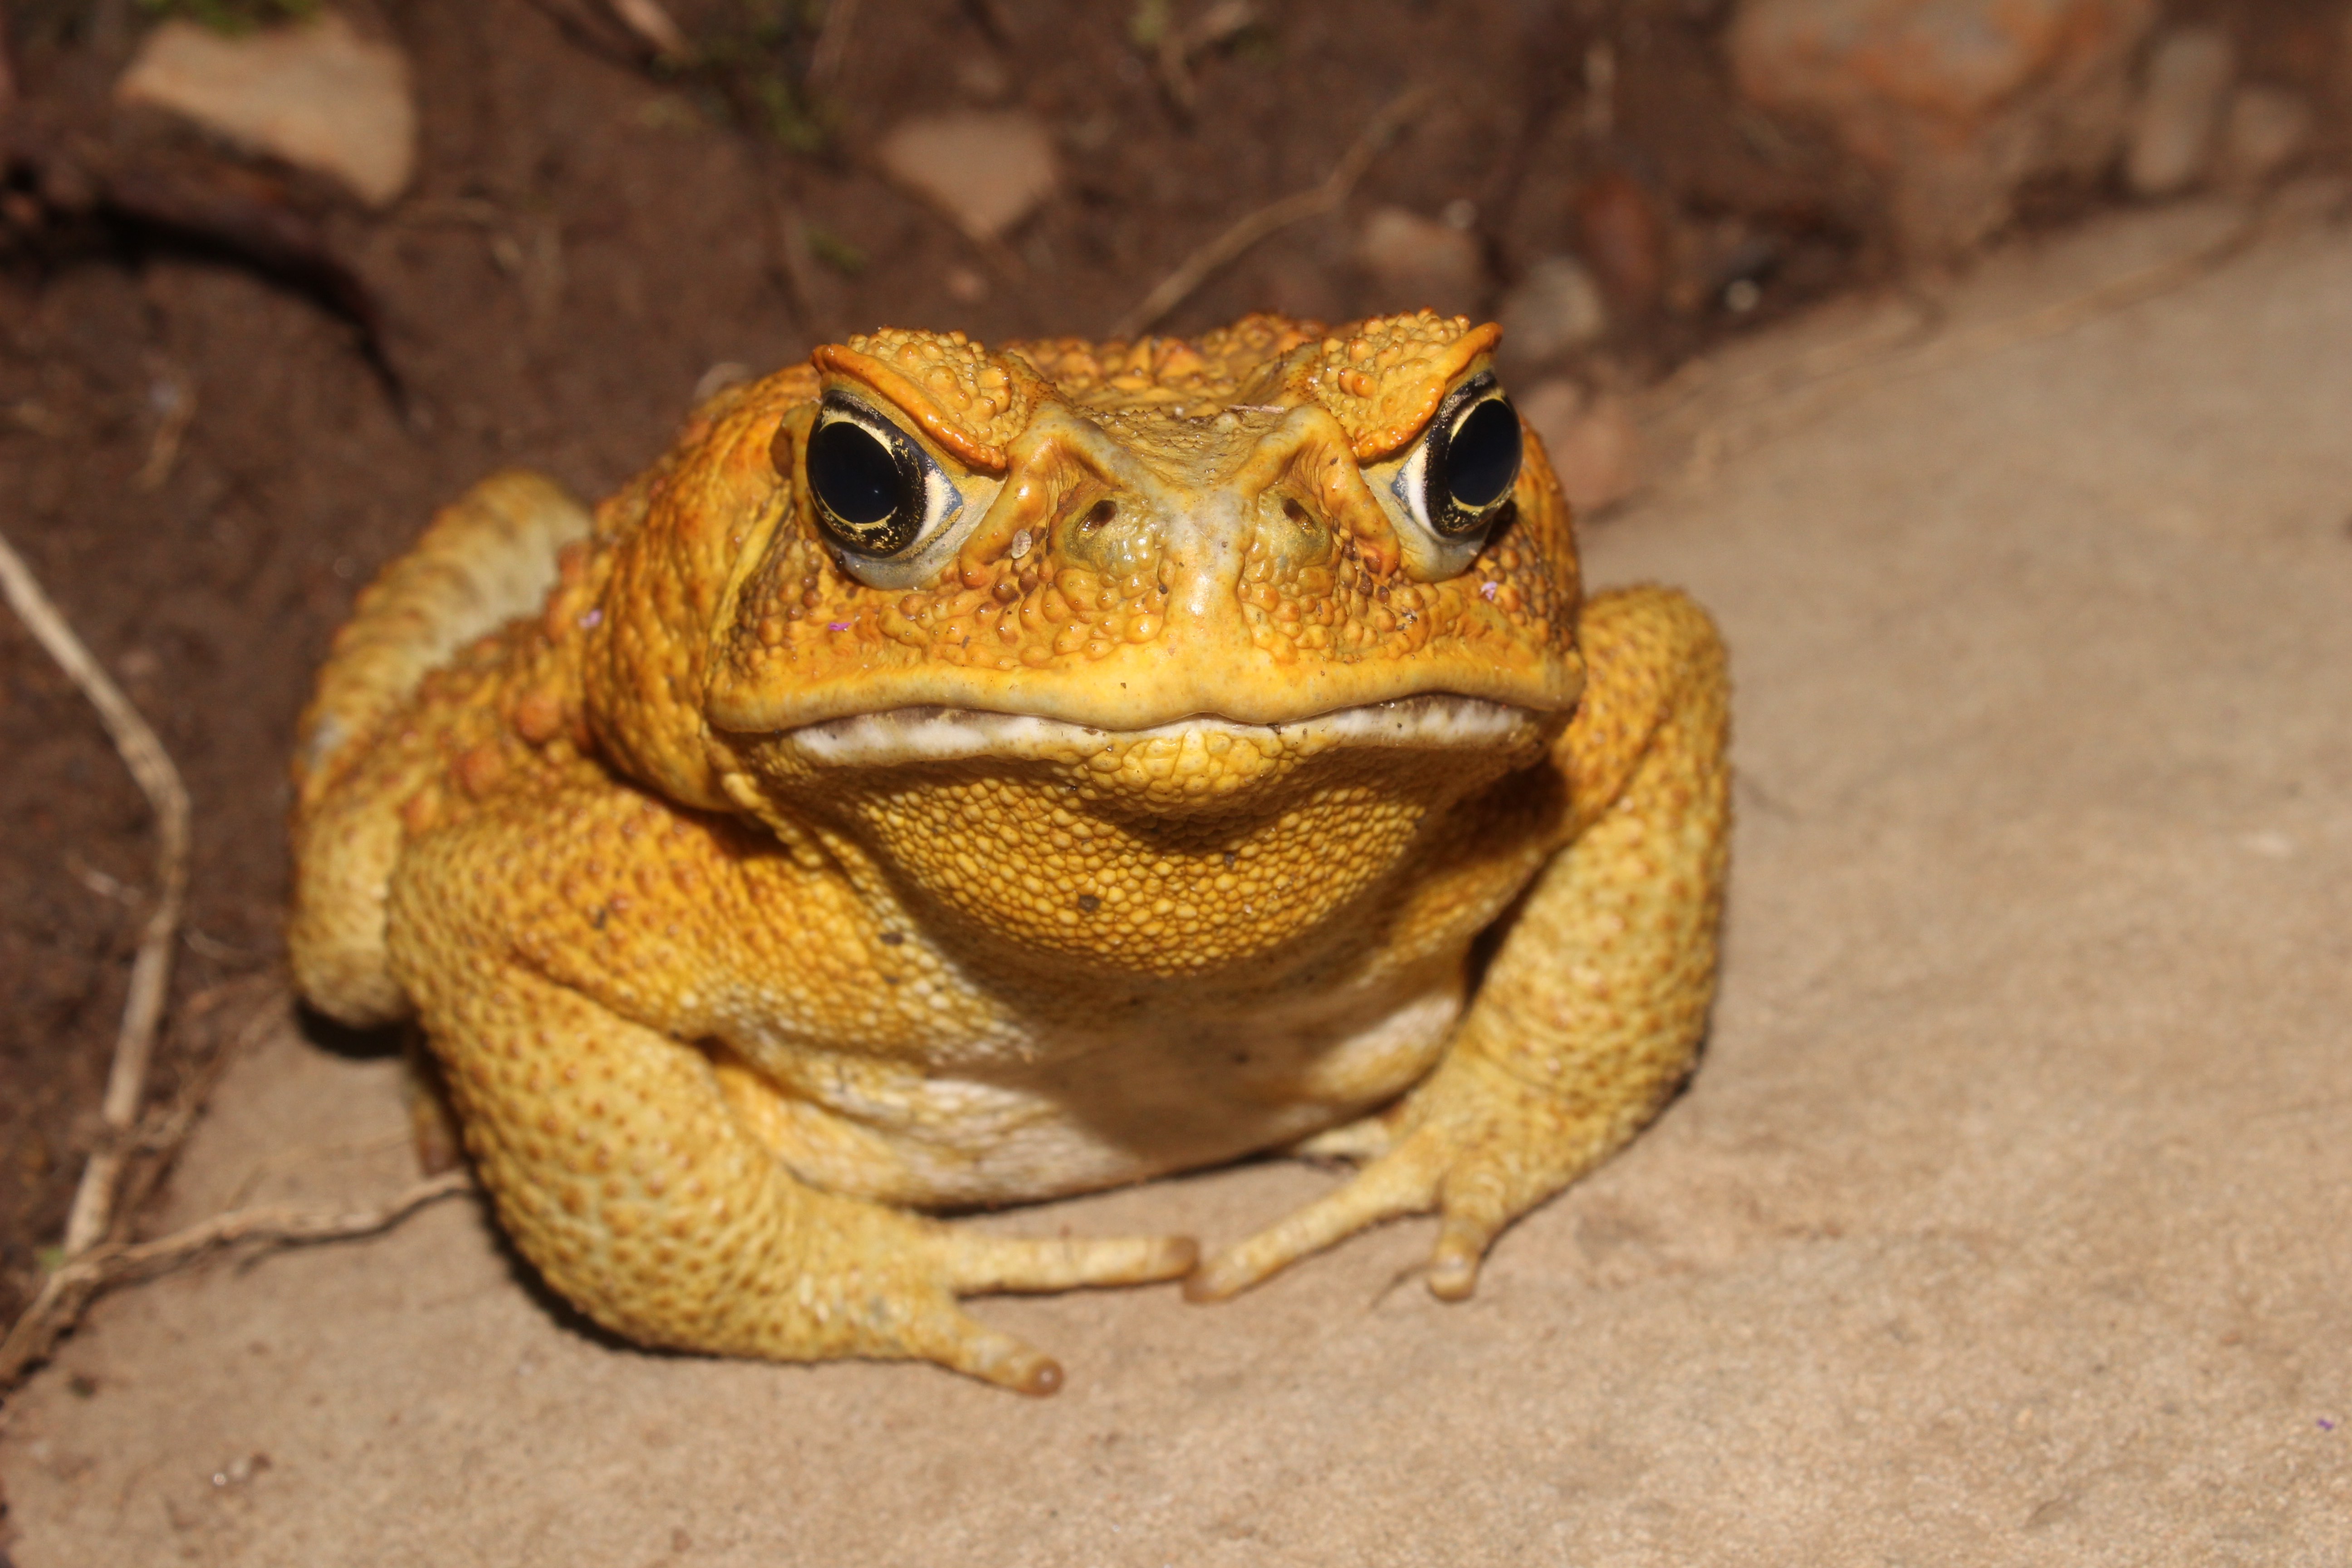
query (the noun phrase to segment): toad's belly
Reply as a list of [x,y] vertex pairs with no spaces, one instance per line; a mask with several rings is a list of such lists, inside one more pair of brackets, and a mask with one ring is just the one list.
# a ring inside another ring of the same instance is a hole
[[831,1191],[902,1205],[945,1207],[1035,1200],[1120,1184],[1281,1146],[1372,1110],[1401,1093],[1433,1068],[1464,1004],[1459,973],[1373,1012],[1297,1004],[1250,1019],[1182,1017],[1177,1008],[1089,1032],[1041,1031],[1025,1063],[944,1069],[832,1057],[719,1069],[731,1104],[798,1176]]

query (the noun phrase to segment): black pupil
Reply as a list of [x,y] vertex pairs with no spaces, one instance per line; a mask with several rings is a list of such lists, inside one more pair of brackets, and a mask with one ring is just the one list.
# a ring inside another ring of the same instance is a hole
[[807,472],[812,488],[824,505],[843,521],[855,525],[870,525],[887,520],[905,503],[902,471],[895,455],[882,440],[853,421],[836,419],[824,424],[811,437],[807,452]]
[[1521,464],[1522,446],[1519,420],[1507,401],[1494,397],[1478,403],[1455,427],[1445,448],[1445,485],[1455,504],[1469,510],[1482,510],[1498,501],[1514,484]]

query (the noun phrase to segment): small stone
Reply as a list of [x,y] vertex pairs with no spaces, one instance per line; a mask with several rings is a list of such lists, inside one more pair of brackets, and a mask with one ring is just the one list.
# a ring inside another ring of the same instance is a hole
[[236,145],[334,178],[372,206],[388,205],[407,186],[415,168],[416,120],[404,56],[394,46],[362,38],[335,12],[322,12],[314,19],[234,37],[222,37],[194,23],[173,18],[152,30],[114,89],[117,101],[170,111]]
[[1932,258],[1962,252],[2008,220],[2018,186],[2039,174],[2088,176],[2107,166],[2122,139],[2129,101],[2129,63],[2156,18],[2156,0],[1741,0],[1727,37],[1734,73],[1742,95],[1761,108],[1824,122],[1856,156],[1887,178],[1897,227],[1908,249]]
[[1592,398],[1576,383],[1560,377],[1540,383],[1516,401],[1523,418],[1539,438],[1563,492],[1579,516],[1589,516],[1626,499],[1639,489],[1643,475],[1643,456],[1639,430],[1624,400],[1610,393]]
[[725,361],[712,363],[699,376],[689,395],[689,406],[698,405],[725,391],[747,384],[755,378],[755,374],[750,366],[740,362]]
[[2150,53],[2141,96],[2134,110],[2125,166],[2127,185],[2141,196],[2168,196],[2196,183],[2210,170],[2221,121],[2235,72],[2234,48],[2228,36],[2215,27],[2180,27],[2164,36]]
[[1607,305],[1599,284],[1590,268],[1574,255],[1544,256],[1534,262],[1504,299],[1500,311],[1506,351],[1519,361],[1540,362],[1589,346],[1605,335],[1609,325]]
[[964,111],[915,119],[900,122],[878,143],[876,155],[887,176],[944,214],[970,237],[982,242],[994,241],[1034,212],[1058,187],[1059,173],[1049,131],[1038,118],[1022,111]]
[[976,52],[964,56],[957,61],[954,72],[958,86],[967,98],[977,103],[992,105],[1003,101],[1011,90],[1010,77],[1003,64],[992,53]]
[[1381,288],[1383,307],[1407,309],[1432,308],[1448,315],[1476,310],[1486,290],[1485,265],[1477,241],[1471,234],[1397,206],[1381,206],[1369,214],[1359,235],[1355,258]]
[[2231,183],[2252,184],[2263,184],[2301,152],[2311,137],[2315,119],[2309,101],[2291,90],[2272,86],[2250,85],[2240,89],[2232,97],[2223,138],[2222,174]]
[[944,286],[950,298],[962,304],[976,304],[985,300],[990,292],[987,279],[979,272],[968,267],[956,266],[949,268],[944,276]]

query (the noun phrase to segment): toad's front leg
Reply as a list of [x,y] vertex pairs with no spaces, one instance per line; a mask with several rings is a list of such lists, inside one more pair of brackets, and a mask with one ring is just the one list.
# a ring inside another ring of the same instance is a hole
[[395,970],[415,1002],[460,1113],[467,1145],[510,1237],[555,1289],[597,1321],[640,1343],[797,1362],[852,1356],[929,1360],[1022,1393],[1052,1393],[1061,1383],[1061,1368],[1044,1353],[966,1315],[956,1300],[962,1294],[1140,1283],[1185,1275],[1197,1253],[1185,1237],[1028,1240],[990,1237],[803,1184],[736,1120],[702,1051],[550,977],[503,932],[494,872],[525,858],[497,840],[518,830],[487,816],[414,850],[394,889],[391,949]]
[[1485,1250],[1504,1227],[1624,1145],[1687,1076],[1712,997],[1727,828],[1727,681],[1722,645],[1702,610],[1679,594],[1643,589],[1598,596],[1584,610],[1580,636],[1589,668],[1584,701],[1553,753],[1568,782],[1575,837],[1549,863],[1525,900],[1440,1067],[1391,1110],[1307,1144],[1307,1151],[1370,1156],[1361,1172],[1334,1193],[1212,1259],[1186,1286],[1194,1300],[1226,1298],[1297,1259],[1382,1219],[1436,1209],[1443,1222],[1427,1278],[1433,1292],[1452,1300],[1470,1294]]

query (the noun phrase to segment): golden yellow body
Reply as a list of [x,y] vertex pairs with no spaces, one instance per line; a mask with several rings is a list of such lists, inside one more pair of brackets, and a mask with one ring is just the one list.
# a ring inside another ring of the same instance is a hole
[[[1711,996],[1727,831],[1724,657],[1704,613],[1664,589],[1581,598],[1571,519],[1536,444],[1491,412],[1494,329],[1423,313],[1334,330],[1257,316],[1190,342],[974,344],[953,333],[861,337],[704,405],[661,463],[590,514],[542,479],[497,476],[456,504],[363,596],[320,679],[297,762],[295,973],[312,1003],[355,1025],[419,1018],[503,1224],[549,1282],[599,1321],[641,1342],[782,1359],[918,1356],[1031,1393],[1058,1385],[1052,1360],[963,1314],[959,1295],[1171,1279],[1213,1300],[1387,1216],[1440,1212],[1430,1288],[1462,1297],[1496,1234],[1629,1140],[1687,1074]],[[1063,1195],[1286,1147],[1364,1162],[1326,1199],[1204,1259],[1187,1237],[1022,1240],[981,1236],[919,1211]]]

